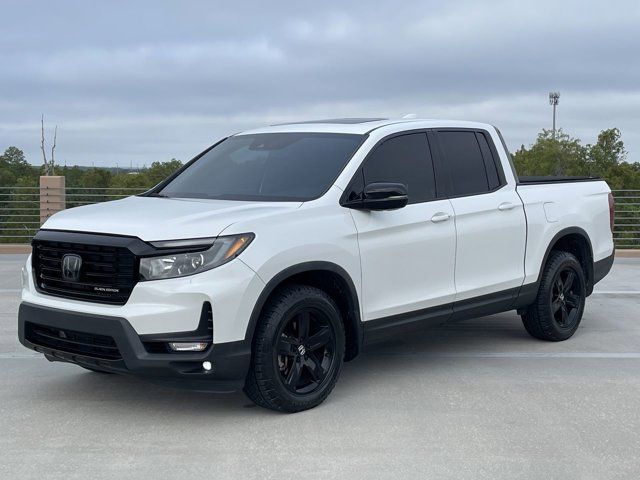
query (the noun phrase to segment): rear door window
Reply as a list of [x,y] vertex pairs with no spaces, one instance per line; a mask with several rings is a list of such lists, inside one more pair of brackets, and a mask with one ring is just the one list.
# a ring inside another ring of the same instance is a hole
[[481,148],[474,131],[438,131],[438,140],[443,156],[443,162],[450,174],[451,182],[451,196],[460,196],[485,193],[491,189]]
[[488,141],[484,133],[476,132],[476,136],[483,156],[488,179],[489,187],[492,190],[496,188],[500,185],[500,179],[495,159],[489,146]]

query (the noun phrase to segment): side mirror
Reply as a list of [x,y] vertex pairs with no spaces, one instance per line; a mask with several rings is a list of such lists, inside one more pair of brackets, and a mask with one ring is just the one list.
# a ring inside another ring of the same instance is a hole
[[355,209],[364,210],[390,210],[402,208],[407,205],[408,201],[407,188],[404,184],[400,183],[372,183],[365,186],[363,194],[363,198],[354,200],[347,202],[344,206]]

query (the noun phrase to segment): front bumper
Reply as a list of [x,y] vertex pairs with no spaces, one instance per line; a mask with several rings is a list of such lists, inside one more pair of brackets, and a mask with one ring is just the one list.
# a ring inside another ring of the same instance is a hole
[[193,331],[197,329],[203,303],[210,302],[214,321],[214,342],[220,344],[239,341],[246,338],[248,324],[255,304],[264,288],[264,284],[258,275],[238,258],[221,266],[196,275],[186,277],[140,282],[136,284],[126,304],[122,305],[111,305],[58,297],[39,292],[35,285],[30,255],[22,274],[22,301],[29,304],[83,314],[93,317],[116,317],[125,319],[138,335],[159,335],[169,332]]
[[[175,387],[206,391],[221,392],[235,391],[242,388],[249,366],[251,354],[251,344],[247,340],[214,344],[206,352],[190,353],[148,353],[139,336],[128,321],[124,318],[67,311],[23,302],[19,309],[19,340],[26,347],[44,354],[50,360],[68,362],[109,372],[134,375],[158,383]],[[60,334],[61,341],[47,341],[42,337],[32,333],[37,326],[65,331],[78,332],[84,335],[113,339],[117,348],[109,347],[114,351],[107,356],[90,353],[78,353],[78,349],[73,348],[73,341]],[[205,371],[202,365],[204,361],[210,361],[213,368],[209,371]],[[59,344],[72,346],[68,348]]]

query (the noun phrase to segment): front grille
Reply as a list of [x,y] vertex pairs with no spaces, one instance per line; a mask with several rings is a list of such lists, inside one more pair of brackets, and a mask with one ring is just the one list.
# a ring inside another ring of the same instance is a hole
[[[128,248],[122,246],[73,243],[63,241],[41,240],[36,238],[33,242],[33,253],[32,260],[37,287],[41,292],[62,297],[118,305],[124,305],[127,301],[137,280],[136,257]],[[62,258],[67,254],[75,254],[82,258],[82,262],[78,278],[74,280],[70,280],[63,277],[62,266]]]
[[119,360],[122,358],[117,346],[113,338],[108,336],[86,333],[35,324],[30,322],[25,322],[25,339],[30,342],[36,345],[67,353],[76,354],[96,358],[110,360]]

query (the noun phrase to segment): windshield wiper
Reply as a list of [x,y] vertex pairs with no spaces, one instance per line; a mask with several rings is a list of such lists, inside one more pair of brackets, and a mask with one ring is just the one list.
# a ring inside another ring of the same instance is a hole
[[171,198],[167,195],[162,193],[156,192],[154,192],[149,194],[146,196],[150,197],[167,198]]

